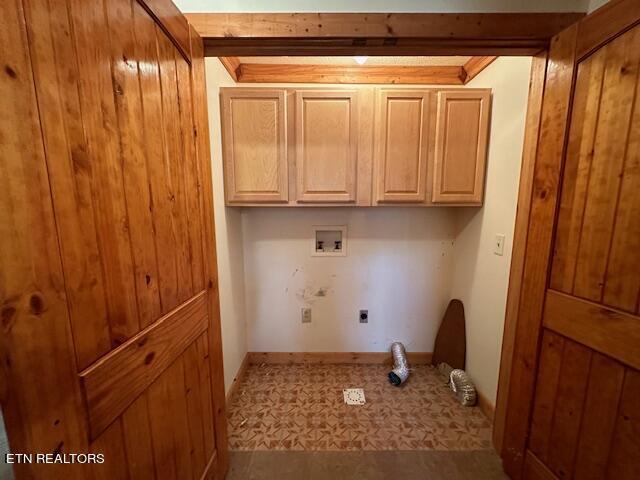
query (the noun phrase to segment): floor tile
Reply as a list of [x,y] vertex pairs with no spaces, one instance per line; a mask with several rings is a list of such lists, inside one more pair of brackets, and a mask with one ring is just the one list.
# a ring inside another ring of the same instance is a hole
[[[388,367],[382,365],[268,365],[250,365],[229,406],[229,445],[232,450],[246,451],[261,450],[323,451],[332,450],[360,451],[417,450],[482,450],[491,448],[491,425],[477,407],[462,407],[443,379],[431,366],[416,366],[406,384],[399,388],[390,385],[387,379]],[[343,403],[342,388],[364,388],[367,402],[364,406],[348,406]]]

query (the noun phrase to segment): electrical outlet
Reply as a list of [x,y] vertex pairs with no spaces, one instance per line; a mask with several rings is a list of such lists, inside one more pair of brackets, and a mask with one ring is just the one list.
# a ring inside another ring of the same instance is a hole
[[494,250],[494,254],[497,255],[502,256],[504,252],[505,235],[503,234],[496,234],[495,237]]
[[359,313],[359,322],[362,323],[368,323],[368,310],[360,310]]
[[302,323],[311,323],[312,319],[312,315],[311,308],[302,308],[301,311],[301,319]]

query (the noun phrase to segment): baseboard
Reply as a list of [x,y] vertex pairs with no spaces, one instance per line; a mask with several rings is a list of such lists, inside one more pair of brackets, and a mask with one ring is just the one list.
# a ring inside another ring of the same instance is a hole
[[477,402],[480,409],[489,420],[493,423],[495,414],[495,407],[493,403],[489,401],[486,397],[477,390]]
[[[393,360],[390,352],[249,352],[247,355],[249,359],[249,364],[392,364]],[[431,364],[432,352],[407,352],[407,357],[409,364],[419,365],[422,364]]]
[[248,352],[243,359],[239,368],[232,382],[231,387],[226,395],[226,403],[229,404],[232,398],[237,391],[239,385],[246,374],[246,371],[250,363],[250,355]]

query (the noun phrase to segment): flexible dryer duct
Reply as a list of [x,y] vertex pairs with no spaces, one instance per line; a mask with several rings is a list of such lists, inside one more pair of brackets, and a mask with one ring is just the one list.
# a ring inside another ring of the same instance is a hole
[[453,369],[450,374],[450,384],[451,388],[457,396],[460,403],[464,406],[472,406],[476,404],[477,398],[476,390],[471,380],[466,372],[460,369]]
[[393,385],[398,386],[405,382],[409,375],[409,366],[406,357],[406,353],[403,344],[399,342],[395,342],[390,346],[394,361],[394,368],[388,375],[389,380]]

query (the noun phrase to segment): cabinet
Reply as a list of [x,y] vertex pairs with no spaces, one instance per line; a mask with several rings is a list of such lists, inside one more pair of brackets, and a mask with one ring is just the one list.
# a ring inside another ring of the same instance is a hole
[[221,93],[221,107],[226,199],[228,203],[245,203],[259,202],[268,203],[287,202],[288,196],[287,94],[282,89],[224,89]]
[[490,91],[460,89],[453,91],[442,91],[438,93],[437,119],[435,141],[435,150],[433,203],[476,205],[482,204],[484,189],[488,127],[489,121]]
[[434,205],[481,205],[483,199],[491,94],[489,89],[395,88],[352,87],[327,89],[245,88],[221,88],[221,105],[226,201],[228,205],[317,206],[327,205],[346,206],[397,205],[429,206]]
[[430,147],[429,128],[432,92],[425,90],[408,91],[404,90],[380,90],[377,96],[376,120],[374,139],[374,149],[375,153],[374,168],[375,202],[380,203],[424,203],[426,199],[428,160]]
[[356,90],[320,91],[300,90],[295,93],[295,138],[296,200],[301,203],[356,202],[356,183],[358,152],[358,96]]

